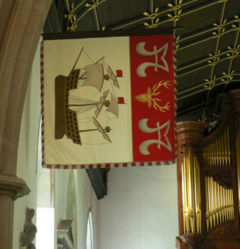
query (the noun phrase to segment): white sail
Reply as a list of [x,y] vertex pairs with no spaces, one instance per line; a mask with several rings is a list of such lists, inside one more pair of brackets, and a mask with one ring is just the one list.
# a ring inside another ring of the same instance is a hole
[[105,92],[104,90],[102,97],[101,97],[97,106],[97,109],[95,111],[95,115],[97,118],[102,109],[104,104],[109,91],[110,90],[106,90]]
[[[84,138],[81,137],[81,140],[87,143],[91,140],[95,140],[96,132],[97,131],[100,138],[105,140],[111,143],[112,142],[108,134],[111,130],[107,123],[113,118],[107,113],[111,113],[118,118],[119,114],[118,98],[114,96],[114,88],[115,87],[119,88],[119,84],[117,78],[109,65],[103,61],[102,61],[104,57],[98,60],[97,62],[87,65],[81,69],[81,75],[77,75],[76,80],[78,80],[78,87],[69,90],[68,101],[68,108],[71,110],[76,112],[77,116],[79,131]],[[80,57],[83,50],[82,49],[72,69],[74,69]],[[109,84],[103,85],[105,80],[110,81]],[[89,129],[93,123],[96,129]],[[113,93],[110,97],[110,89]],[[69,80],[69,84],[71,84],[72,80]],[[103,126],[102,125],[104,124],[107,126]]]
[[119,117],[119,112],[118,99],[111,93],[110,105],[109,106],[107,109],[107,111],[112,113],[117,117]]
[[84,68],[86,72],[85,71],[84,78],[85,80],[82,86],[92,86],[97,88],[99,92],[101,91],[104,79],[104,73],[103,64],[101,63],[95,63],[97,64],[92,64],[88,65],[85,67]]
[[112,81],[114,86],[119,88],[119,84],[117,79],[114,73],[113,72],[113,71],[109,65],[107,65],[107,70],[109,74],[110,78]]

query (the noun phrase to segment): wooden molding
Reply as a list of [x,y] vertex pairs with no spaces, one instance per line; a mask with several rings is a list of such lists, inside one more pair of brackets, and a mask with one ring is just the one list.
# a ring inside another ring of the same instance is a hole
[[221,94],[219,95],[219,99],[221,102],[221,107],[220,122],[217,126],[215,130],[208,135],[203,139],[203,146],[206,146],[212,143],[221,135],[228,124],[229,118],[229,116],[231,112],[231,106],[230,99],[228,98],[226,94]]
[[220,94],[219,98],[221,102],[221,121],[217,128],[211,134],[204,138],[203,142],[204,146],[206,146],[214,142],[220,135],[224,130],[225,129],[227,124],[228,124],[230,112],[236,115],[240,115],[240,91],[239,89],[228,92],[227,94]]
[[177,123],[176,127],[176,131],[178,144],[186,144],[197,145],[201,144],[202,140],[202,134],[206,126],[203,122],[195,121],[184,121],[186,122],[181,122]]
[[235,113],[240,114],[240,89],[238,89],[236,90],[230,91],[228,94],[229,97],[232,103],[232,111]]
[[201,245],[202,244],[206,237],[204,234],[200,234],[194,233],[196,234],[188,233],[190,234],[185,234],[180,236],[179,238],[187,247],[188,248],[195,249],[199,247],[199,245]]

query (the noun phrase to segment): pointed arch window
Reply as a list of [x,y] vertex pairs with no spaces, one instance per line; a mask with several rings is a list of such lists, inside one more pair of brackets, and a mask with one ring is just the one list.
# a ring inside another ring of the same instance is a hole
[[90,209],[88,216],[87,227],[86,245],[86,249],[94,249],[93,236],[93,226],[92,213]]

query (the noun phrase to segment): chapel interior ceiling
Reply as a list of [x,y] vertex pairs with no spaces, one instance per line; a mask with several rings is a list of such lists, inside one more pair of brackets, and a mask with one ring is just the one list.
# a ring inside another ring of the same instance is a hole
[[69,32],[114,30],[133,29],[151,29],[174,28],[177,64],[177,121],[190,120],[201,120],[208,121],[214,119],[217,113],[217,105],[216,96],[231,89],[239,88],[240,80],[240,4],[238,0],[136,0],[54,0],[45,25],[44,32]]

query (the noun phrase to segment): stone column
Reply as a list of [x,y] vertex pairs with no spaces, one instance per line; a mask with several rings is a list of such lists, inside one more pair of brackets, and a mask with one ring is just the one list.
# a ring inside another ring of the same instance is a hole
[[18,142],[23,104],[29,76],[33,59],[48,10],[52,0],[0,0],[0,92],[0,182],[0,249],[12,249],[13,215],[14,200],[19,197],[28,194],[30,191],[23,180],[16,177]]
[[14,200],[19,197],[23,196],[29,193],[30,191],[23,180],[14,176],[8,176],[0,174],[0,229],[0,248],[12,248],[12,242],[13,222],[13,218]]

